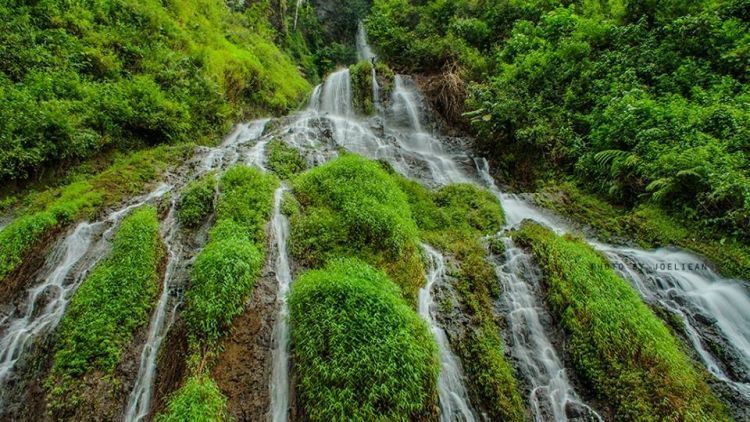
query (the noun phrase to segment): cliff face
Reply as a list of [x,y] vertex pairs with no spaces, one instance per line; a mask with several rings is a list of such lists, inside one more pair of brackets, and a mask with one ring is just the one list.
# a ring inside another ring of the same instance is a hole
[[314,5],[318,19],[322,25],[324,34],[328,39],[342,43],[353,44],[357,28],[357,22],[368,14],[373,0],[350,0],[345,2],[334,0],[313,0],[310,2]]

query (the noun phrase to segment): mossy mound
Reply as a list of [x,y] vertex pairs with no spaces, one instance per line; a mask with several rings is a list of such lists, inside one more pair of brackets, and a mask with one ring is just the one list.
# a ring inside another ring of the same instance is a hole
[[306,272],[296,281],[289,300],[295,361],[298,375],[298,392],[307,416],[314,421],[345,420],[409,420],[431,412],[436,399],[436,386],[440,365],[434,340],[425,323],[400,296],[399,288],[382,272],[357,259],[344,259],[331,261],[324,269]]
[[332,258],[344,256],[356,256],[384,270],[401,286],[404,296],[410,300],[415,301],[419,289],[424,282],[417,227],[413,219],[406,195],[402,192],[394,179],[375,162],[354,154],[345,154],[337,159],[299,175],[294,181],[294,189],[301,208],[301,214],[292,217],[292,251],[296,257],[312,267],[321,266]]

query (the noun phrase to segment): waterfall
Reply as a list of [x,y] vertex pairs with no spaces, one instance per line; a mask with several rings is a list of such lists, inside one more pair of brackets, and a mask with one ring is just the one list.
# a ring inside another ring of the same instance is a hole
[[272,226],[273,237],[276,247],[275,271],[278,284],[278,293],[279,309],[273,329],[272,372],[270,387],[271,396],[270,413],[272,422],[282,422],[287,421],[289,408],[289,347],[290,336],[288,322],[288,312],[287,296],[292,280],[287,247],[287,241],[289,234],[289,223],[287,217],[280,211],[286,187],[282,185],[275,193]]
[[419,291],[418,304],[418,312],[426,321],[437,343],[441,362],[441,369],[438,382],[438,391],[442,422],[460,421],[475,422],[474,415],[467,392],[463,382],[463,372],[459,359],[453,354],[445,332],[438,324],[433,312],[434,302],[432,291],[435,285],[443,281],[446,273],[444,257],[436,250],[427,244],[422,244],[422,248],[425,254],[429,259],[429,265],[426,285]]
[[124,421],[141,421],[147,417],[151,407],[152,391],[154,383],[158,353],[162,343],[175,320],[177,309],[181,304],[181,300],[175,300],[173,305],[169,307],[170,300],[175,294],[176,274],[179,266],[182,262],[184,246],[180,234],[180,227],[177,221],[176,213],[179,197],[176,196],[172,199],[170,209],[160,228],[167,251],[167,263],[160,296],[150,321],[148,334],[140,356],[140,363],[133,389],[130,394],[125,412]]
[[341,116],[351,116],[353,113],[351,83],[349,68],[343,68],[331,74],[326,80],[321,92],[320,111],[323,112]]
[[414,132],[419,133],[423,132],[419,117],[418,104],[416,98],[416,96],[412,90],[406,88],[404,82],[402,75],[396,75],[394,79],[394,87],[392,95],[392,114],[395,116],[405,116],[407,119],[407,127],[411,128]]
[[293,24],[293,30],[296,30],[298,21],[299,11],[302,6],[304,2],[304,0],[297,0],[296,3],[294,19]]
[[362,21],[358,21],[358,26],[356,38],[356,45],[358,57],[358,61],[367,61],[372,62],[376,57],[369,45],[367,38],[367,34]]
[[[592,420],[603,420],[596,412],[579,399],[565,372],[565,368],[545,330],[540,315],[544,308],[539,304],[537,298],[541,293],[540,278],[541,274],[540,269],[535,266],[531,257],[523,250],[517,247],[509,237],[502,238],[505,248],[503,264],[494,268],[503,288],[503,295],[508,308],[508,321],[512,340],[511,351],[521,372],[530,384],[531,388],[529,400],[535,421],[553,420],[559,422],[568,420],[567,410],[574,409],[579,413],[585,413]],[[520,219],[531,217],[528,213],[512,214],[517,210],[509,204],[489,173],[489,166],[486,159],[475,159],[478,175],[487,187],[501,202],[505,211],[509,228]]]
[[[634,248],[611,245],[588,238],[588,243],[607,257],[618,274],[631,284],[646,302],[656,303],[681,318],[688,339],[708,371],[738,394],[739,399],[750,406],[750,298],[741,281],[723,278],[711,270],[707,263],[696,255],[680,250],[663,248],[650,251]],[[543,224],[560,234],[574,231],[563,219],[549,212],[545,212],[516,196],[502,194],[502,201],[508,227],[518,227],[524,219],[531,219]],[[708,345],[703,333],[709,330],[719,330],[718,340],[723,350],[730,353],[734,374],[730,374]],[[486,172],[486,161],[478,160],[479,173]]]
[[[176,215],[179,196],[174,196],[168,213],[161,225],[161,233],[167,249],[167,264],[159,299],[151,317],[148,334],[140,356],[139,370],[129,397],[124,416],[124,422],[145,420],[150,412],[157,366],[157,359],[161,346],[176,318],[178,309],[182,303],[182,298],[177,291],[181,289],[187,277],[186,271],[180,271],[184,263],[184,253],[185,246]],[[226,165],[235,164],[239,157],[238,147],[262,136],[269,119],[259,119],[248,123],[238,125],[219,146],[211,150],[205,157],[211,157],[210,162],[205,159],[201,161],[199,174],[222,167],[227,156]],[[262,146],[259,140],[248,152],[248,160],[262,167]],[[260,154],[255,150],[261,149]]]
[[[25,307],[19,307],[4,319],[0,328],[0,386],[4,386],[12,376],[17,364],[38,339],[52,332],[58,325],[74,293],[97,262],[105,255],[114,230],[118,227],[121,220],[133,209],[161,197],[172,189],[171,185],[161,184],[153,191],[146,195],[137,198],[128,205],[107,215],[104,219],[93,223],[85,222],[81,223],[55,247],[48,257],[43,272],[35,284],[27,292]],[[0,396],[0,408],[3,401]]]

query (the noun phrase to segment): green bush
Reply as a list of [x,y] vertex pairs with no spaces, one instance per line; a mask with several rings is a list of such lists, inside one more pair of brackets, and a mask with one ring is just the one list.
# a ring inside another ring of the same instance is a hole
[[182,191],[178,206],[178,218],[183,225],[189,227],[196,227],[202,223],[212,213],[216,181],[214,174],[207,174],[199,179],[190,182]]
[[294,189],[302,209],[301,214],[292,219],[292,238],[291,249],[295,256],[313,266],[319,266],[332,258],[344,256],[357,256],[384,270],[401,286],[404,296],[414,302],[419,289],[423,283],[423,267],[418,246],[418,234],[406,197],[392,177],[375,162],[354,154],[346,154],[322,166],[311,169],[294,179]]
[[369,115],[374,112],[372,74],[372,64],[368,61],[363,61],[350,66],[350,70],[352,91],[352,104],[355,110],[362,114]]
[[306,166],[305,160],[298,149],[294,148],[279,140],[272,140],[267,147],[267,167],[282,179],[288,179],[292,176],[305,170]]
[[183,314],[186,321],[189,335],[194,345],[214,346],[231,325],[232,319],[243,311],[246,300],[250,294],[264,262],[266,249],[265,240],[265,226],[270,217],[273,204],[273,193],[277,183],[274,177],[247,166],[238,166],[227,170],[220,180],[220,193],[217,205],[217,221],[210,233],[210,241],[197,257],[191,275],[191,283],[186,293],[186,307]]
[[519,245],[529,247],[544,271],[544,282],[553,315],[559,320],[567,335],[567,350],[577,370],[593,388],[595,392],[613,408],[617,420],[662,420],[666,419],[729,420],[724,407],[711,392],[703,377],[680,348],[679,344],[662,321],[657,318],[628,283],[616,275],[605,259],[584,242],[570,237],[559,237],[549,230],[535,223],[524,223],[520,231],[513,235]]
[[58,332],[51,373],[46,383],[52,412],[60,411],[75,404],[74,396],[80,392],[71,380],[84,383],[82,375],[100,371],[107,375],[112,375],[136,329],[148,323],[150,311],[157,297],[159,264],[163,256],[156,211],[153,207],[145,206],[138,209],[123,220],[113,241],[112,250],[106,258],[98,263],[77,291],[66,311]]
[[199,374],[188,379],[183,386],[170,397],[165,413],[158,415],[155,421],[160,422],[225,421],[230,421],[226,411],[226,398],[212,379],[207,374]]
[[295,365],[299,379],[297,389],[307,416],[314,421],[345,420],[409,420],[428,413],[436,402],[436,384],[440,366],[435,343],[424,321],[401,299],[398,287],[383,273],[356,259],[344,259],[331,261],[324,269],[310,271],[300,276],[294,285],[289,300]]

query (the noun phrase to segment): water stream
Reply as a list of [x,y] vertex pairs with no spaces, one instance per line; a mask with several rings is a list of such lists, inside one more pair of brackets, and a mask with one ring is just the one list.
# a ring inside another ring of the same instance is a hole
[[441,411],[441,421],[445,422],[458,421],[475,422],[474,412],[471,407],[470,400],[463,379],[463,373],[460,361],[452,351],[446,333],[439,325],[435,316],[435,306],[432,289],[438,284],[443,282],[446,274],[445,260],[442,254],[427,244],[423,244],[422,248],[428,260],[427,284],[419,291],[418,302],[418,312],[426,320],[438,346],[441,364],[441,369],[438,382],[439,403]]
[[[16,366],[36,342],[53,331],[59,323],[73,295],[87,274],[102,257],[106,255],[113,232],[125,216],[135,208],[161,197],[172,189],[172,185],[162,184],[146,195],[134,199],[127,205],[111,213],[97,222],[84,222],[79,224],[54,247],[35,283],[27,291],[27,298],[23,305],[12,310],[3,320],[0,330],[0,386],[4,386],[14,374]],[[5,406],[0,395],[0,409]]]
[[[186,266],[188,248],[176,215],[180,195],[175,195],[172,199],[169,211],[160,226],[161,234],[167,249],[167,265],[159,299],[151,317],[148,334],[140,356],[139,368],[132,391],[129,397],[123,420],[127,422],[145,420],[150,412],[157,367],[157,360],[160,348],[175,320],[183,299],[180,293],[189,275]],[[236,163],[241,156],[239,149],[250,141],[257,140],[262,136],[269,119],[260,119],[244,124],[237,125],[218,147],[212,148],[201,161],[197,175],[230,166]],[[257,141],[246,154],[246,163],[263,167],[263,148],[266,141]]]
[[289,234],[289,222],[286,216],[281,212],[283,197],[287,187],[282,185],[275,193],[272,227],[273,238],[276,246],[275,272],[279,290],[277,294],[279,305],[272,336],[272,374],[270,386],[271,398],[271,412],[270,419],[274,422],[283,422],[288,419],[289,405],[289,348],[290,336],[288,322],[289,313],[287,300],[287,296],[292,282],[292,278],[287,247],[287,241]]

